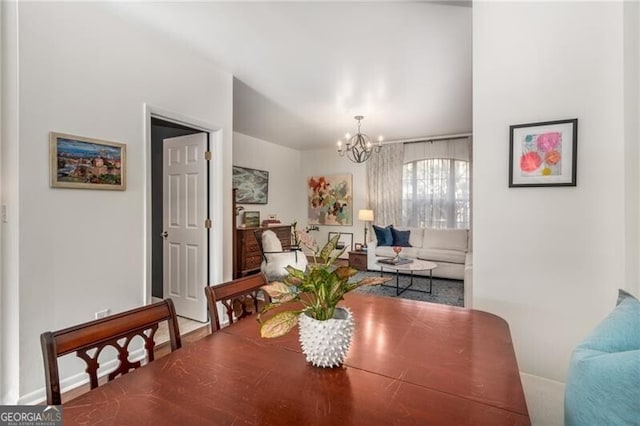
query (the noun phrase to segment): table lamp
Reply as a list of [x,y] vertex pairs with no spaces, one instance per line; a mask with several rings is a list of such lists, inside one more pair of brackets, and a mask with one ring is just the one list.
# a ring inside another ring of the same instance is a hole
[[358,215],[358,220],[365,222],[364,229],[364,241],[363,248],[367,248],[367,222],[372,222],[374,219],[374,214],[373,210],[365,209],[360,209]]

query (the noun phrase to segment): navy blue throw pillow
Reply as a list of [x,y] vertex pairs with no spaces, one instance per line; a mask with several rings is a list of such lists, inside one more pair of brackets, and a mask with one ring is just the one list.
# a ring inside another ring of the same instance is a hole
[[374,233],[375,231],[378,246],[391,246],[393,243],[392,229],[391,225],[384,228],[373,224]]
[[409,242],[410,234],[410,230],[398,230],[392,227],[391,232],[393,240],[393,246],[407,247],[411,247]]

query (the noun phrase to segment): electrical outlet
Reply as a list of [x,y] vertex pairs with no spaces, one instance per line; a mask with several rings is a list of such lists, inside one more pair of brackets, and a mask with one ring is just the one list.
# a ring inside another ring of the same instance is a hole
[[105,317],[109,315],[110,313],[110,309],[108,308],[103,310],[95,312],[95,319],[100,319]]
[[8,205],[4,204],[0,207],[0,219],[2,223],[6,223],[8,222],[7,213],[7,206]]

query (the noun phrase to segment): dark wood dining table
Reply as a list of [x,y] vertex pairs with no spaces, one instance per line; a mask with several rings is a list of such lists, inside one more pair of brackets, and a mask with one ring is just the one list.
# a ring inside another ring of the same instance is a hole
[[276,339],[261,339],[256,321],[248,319],[236,323],[72,400],[63,405],[63,423],[93,425],[339,425],[529,425],[530,421],[508,325],[502,318],[485,312],[416,301],[349,293],[341,304],[352,309],[356,324],[351,348],[343,367],[327,369],[310,366],[301,352],[297,331]]

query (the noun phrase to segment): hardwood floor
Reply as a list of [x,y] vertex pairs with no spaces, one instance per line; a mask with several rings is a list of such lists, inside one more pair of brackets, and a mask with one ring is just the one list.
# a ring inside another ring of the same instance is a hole
[[[205,323],[198,322],[184,317],[178,316],[178,327],[180,331],[181,336],[187,335],[190,332],[202,327]],[[154,339],[156,345],[159,345],[168,341],[169,341],[169,330],[166,322],[164,322],[159,325],[158,329],[155,334]]]

